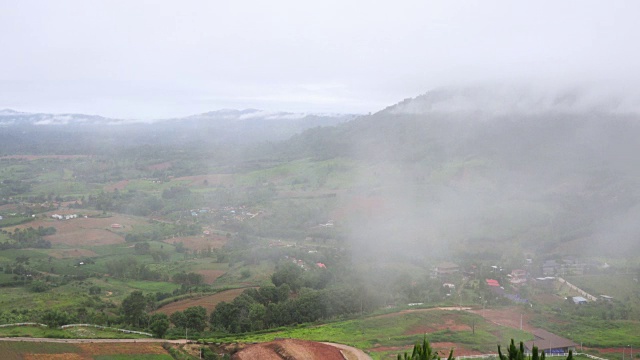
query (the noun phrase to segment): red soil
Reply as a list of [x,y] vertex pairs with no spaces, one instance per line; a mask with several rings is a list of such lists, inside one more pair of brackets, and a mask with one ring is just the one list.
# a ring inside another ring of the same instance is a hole
[[259,359],[264,360],[280,360],[284,359],[315,360],[345,360],[339,348],[316,342],[293,339],[286,339],[252,345],[240,351],[233,356],[232,359],[239,360]]
[[156,310],[155,313],[162,313],[169,315],[177,311],[183,311],[188,308],[194,306],[202,306],[207,309],[207,314],[214,310],[217,305],[221,302],[231,302],[245,290],[244,288],[240,289],[234,289],[225,291],[212,295],[178,301],[170,303]]
[[204,282],[208,284],[212,284],[218,277],[222,276],[226,272],[222,270],[199,270],[194,272],[203,275],[204,279]]

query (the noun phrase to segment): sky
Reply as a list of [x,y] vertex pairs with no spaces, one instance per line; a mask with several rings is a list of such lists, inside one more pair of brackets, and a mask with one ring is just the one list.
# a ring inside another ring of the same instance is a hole
[[147,119],[177,117],[226,108],[255,108],[273,111],[363,113],[378,111],[405,98],[414,97],[434,88],[491,82],[535,82],[539,84],[585,84],[630,89],[640,82],[640,21],[640,1],[489,1],[343,1],[278,1],[219,1],[60,0],[54,1],[0,0],[0,108],[31,112],[99,114],[108,117]]

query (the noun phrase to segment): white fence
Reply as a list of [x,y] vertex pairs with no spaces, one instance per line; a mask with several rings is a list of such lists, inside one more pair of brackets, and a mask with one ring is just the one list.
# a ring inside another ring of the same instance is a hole
[[597,301],[597,298],[574,285],[568,282],[564,279],[558,276],[558,280],[561,284],[565,284],[570,288],[576,291],[586,298],[587,299],[593,301]]
[[91,324],[67,324],[69,325],[64,325],[59,328],[64,329],[74,327],[92,327],[100,329],[117,331],[119,332],[135,334],[143,335],[151,337],[154,335],[149,333],[143,332],[130,330],[114,328]]
[[34,326],[47,327],[47,325],[38,323],[26,322],[24,323],[20,323],[6,324],[0,325],[0,328],[5,327],[24,326]]

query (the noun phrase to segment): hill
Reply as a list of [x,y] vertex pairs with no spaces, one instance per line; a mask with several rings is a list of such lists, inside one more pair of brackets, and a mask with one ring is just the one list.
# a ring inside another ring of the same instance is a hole
[[111,152],[114,147],[131,147],[143,145],[165,145],[195,148],[208,148],[213,145],[244,145],[268,141],[280,141],[309,128],[334,125],[356,118],[356,114],[314,114],[279,112],[270,112],[253,109],[239,110],[220,110],[179,118],[151,120],[147,121],[132,119],[112,119],[94,115],[30,113],[6,109],[0,111],[0,154],[39,154],[46,153],[65,154],[70,153],[95,154]]
[[335,127],[312,129],[294,137],[281,148],[284,153],[320,158],[348,157],[368,166],[371,172],[363,172],[356,186],[361,192],[384,199],[386,211],[374,219],[368,218],[352,222],[352,238],[365,252],[377,249],[380,254],[410,247],[452,255],[471,252],[476,256],[495,251],[495,244],[514,245],[531,253],[540,251],[568,254],[638,254],[640,247],[633,239],[640,235],[640,228],[632,222],[639,210],[639,158],[640,115],[625,110],[624,101],[577,90],[553,93],[537,92],[526,88],[480,87],[435,90],[389,107],[377,113]]

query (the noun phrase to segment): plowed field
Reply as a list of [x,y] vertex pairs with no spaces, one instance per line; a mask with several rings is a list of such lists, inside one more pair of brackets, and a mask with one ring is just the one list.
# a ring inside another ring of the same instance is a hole
[[[143,219],[136,218],[122,215],[114,215],[114,216],[102,218],[78,218],[67,220],[41,219],[25,224],[18,225],[14,228],[25,228],[31,227],[36,228],[40,226],[56,228],[56,234],[44,238],[54,244],[64,244],[74,246],[86,246],[115,244],[124,242],[124,238],[120,233],[129,231],[135,225],[143,223]],[[115,229],[111,228],[111,224],[120,224],[123,228]],[[13,228],[7,228],[11,232]]]
[[296,359],[313,360],[345,360],[339,348],[317,342],[293,339],[287,339],[252,345],[236,353],[232,358],[236,360],[250,360],[254,359],[269,360]]
[[154,312],[163,313],[169,315],[177,311],[183,311],[188,308],[194,306],[202,306],[206,308],[208,314],[215,309],[216,305],[222,301],[231,302],[245,290],[245,288],[240,289],[234,289],[225,291],[212,295],[197,298],[187,299],[167,304]]

